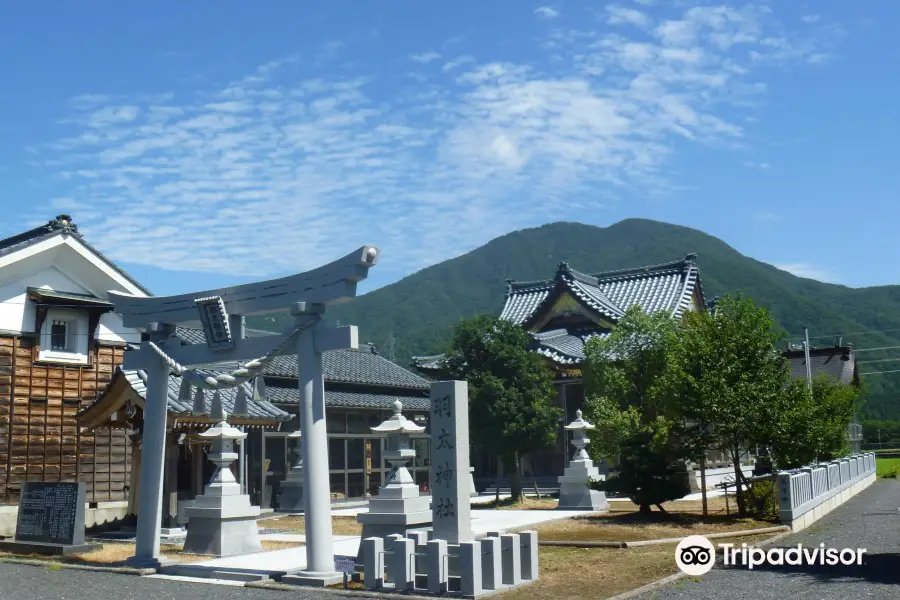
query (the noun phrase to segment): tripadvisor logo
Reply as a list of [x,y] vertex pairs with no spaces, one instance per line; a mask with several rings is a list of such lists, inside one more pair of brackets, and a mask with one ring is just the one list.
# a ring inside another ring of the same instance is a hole
[[[799,543],[796,547],[784,548],[773,548],[766,550],[743,543],[739,549],[733,544],[720,544],[719,549],[723,550],[723,565],[728,566],[743,566],[749,569],[763,565],[785,565],[858,566],[863,564],[866,549],[862,548],[829,548],[823,543],[816,547],[808,548]],[[713,568],[716,558],[716,549],[705,536],[695,535],[684,538],[675,549],[676,566],[687,575],[694,576],[704,575]]]
[[684,538],[677,546],[675,550],[675,557],[676,563],[680,570],[691,576],[698,576],[706,574],[713,568],[715,560],[715,549],[712,543],[704,536],[695,535]]

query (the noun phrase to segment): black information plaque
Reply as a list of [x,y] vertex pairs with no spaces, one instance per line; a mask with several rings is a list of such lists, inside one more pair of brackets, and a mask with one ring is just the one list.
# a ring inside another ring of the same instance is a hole
[[15,541],[67,545],[84,545],[85,511],[85,484],[70,482],[25,482],[22,487],[19,505]]

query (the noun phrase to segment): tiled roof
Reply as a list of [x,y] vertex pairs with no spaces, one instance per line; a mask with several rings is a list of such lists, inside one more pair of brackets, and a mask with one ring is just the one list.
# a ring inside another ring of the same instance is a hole
[[[375,353],[370,345],[361,344],[358,350],[345,349],[323,352],[323,369],[326,382],[341,383],[348,383],[409,389],[420,391],[429,389],[429,383],[423,378]],[[296,354],[277,356],[264,368],[263,373],[267,376],[293,378],[297,378],[297,367]],[[203,330],[179,327],[175,330],[177,336],[192,344],[206,343]],[[244,331],[248,337],[255,337],[276,334],[259,330],[248,329]]]
[[[290,414],[277,407],[269,402],[257,402],[252,399],[253,391],[248,384],[243,384],[248,395],[247,399],[248,417],[266,420],[286,421],[291,418]],[[186,403],[179,400],[179,392],[182,378],[170,373],[168,384],[167,401],[168,411],[173,414],[185,416],[193,415],[193,402]],[[142,398],[146,397],[147,376],[145,371],[119,370],[120,376],[124,376],[135,392]],[[223,409],[229,414],[233,413],[237,388],[220,390]],[[206,390],[205,396],[206,412],[210,411],[213,392]]]
[[606,337],[609,332],[605,331],[600,332],[586,329],[557,329],[533,334],[534,341],[532,347],[536,352],[560,364],[567,365],[580,363],[584,358],[584,344],[590,339],[597,336]]
[[87,248],[110,267],[146,294],[152,295],[148,290],[95,248],[86,242],[69,215],[59,215],[46,224],[7,238],[0,240],[0,256],[5,256],[52,238],[59,235],[69,235],[75,237]]
[[[379,409],[387,410],[391,409],[394,401],[400,399],[405,409],[414,410],[430,410],[430,401],[428,397],[391,394],[382,394],[341,390],[333,390],[325,389],[325,403],[328,408],[346,408]],[[285,387],[270,385],[266,389],[267,395],[270,401],[275,403],[296,405],[298,401],[298,391],[296,387]]]
[[562,263],[554,280],[525,283],[509,282],[507,299],[500,317],[522,325],[531,318],[555,290],[563,286],[575,296],[606,317],[614,321],[621,317],[628,308],[636,305],[651,313],[665,310],[678,317],[690,306],[693,292],[700,285],[699,272],[695,263],[696,255],[691,254],[681,261],[658,265],[607,272],[592,276],[577,272]]
[[[648,313],[666,311],[678,318],[691,306],[694,291],[699,291],[702,299],[699,270],[696,264],[696,254],[688,254],[683,260],[662,264],[600,273],[596,275],[589,275],[571,269],[565,262],[559,265],[555,278],[551,280],[524,282],[508,281],[507,297],[500,318],[521,325],[526,325],[552,296],[565,290],[614,323],[632,306],[639,306]],[[561,329],[535,334],[534,350],[561,364],[575,364],[583,361],[583,346],[588,330],[572,331]],[[426,373],[435,372],[440,368],[442,355],[413,357],[412,366]]]
[[[850,346],[845,347],[815,348],[810,349],[810,369],[813,378],[823,373],[833,380],[848,384],[853,383],[856,370],[855,354]],[[788,360],[791,370],[792,379],[802,379],[806,377],[806,364],[803,350],[792,350],[783,354]]]

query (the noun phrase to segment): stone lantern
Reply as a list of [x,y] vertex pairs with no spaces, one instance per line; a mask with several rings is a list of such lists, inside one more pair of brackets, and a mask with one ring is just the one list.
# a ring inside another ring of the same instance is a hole
[[[379,495],[370,499],[368,503],[368,512],[357,515],[357,521],[363,525],[361,539],[372,537],[383,538],[392,534],[404,534],[413,529],[422,529],[432,523],[432,513],[430,507],[430,496],[420,496],[419,489],[408,469],[408,464],[415,458],[416,452],[412,446],[410,435],[423,432],[425,428],[416,424],[402,415],[402,403],[398,400],[393,403],[394,414],[371,431],[386,436],[384,458],[391,464],[391,472],[385,484],[379,488]],[[362,546],[361,544],[356,564],[356,572],[362,572]]]
[[304,511],[303,478],[303,465],[302,448],[300,445],[301,431],[298,429],[287,436],[287,438],[297,440],[298,447],[294,463],[285,479],[281,484],[281,491],[278,506],[278,512],[287,513],[301,513]]
[[605,493],[590,489],[589,482],[601,479],[598,468],[594,466],[585,448],[589,443],[588,432],[596,427],[582,419],[582,411],[578,410],[574,421],[564,428],[573,432],[572,444],[577,448],[572,458],[562,477],[558,478],[560,486],[559,502],[557,508],[564,510],[580,510],[597,511],[609,509]]
[[184,552],[189,553],[228,556],[262,551],[256,520],[260,514],[260,508],[250,504],[249,496],[241,494],[241,489],[229,467],[239,457],[233,448],[234,441],[243,439],[248,435],[227,423],[227,415],[223,409],[220,395],[218,391],[213,395],[211,417],[219,423],[199,435],[212,442],[212,450],[207,456],[216,466],[215,474],[204,490],[204,494],[196,497],[192,506],[186,509],[189,518],[187,535],[184,545]]

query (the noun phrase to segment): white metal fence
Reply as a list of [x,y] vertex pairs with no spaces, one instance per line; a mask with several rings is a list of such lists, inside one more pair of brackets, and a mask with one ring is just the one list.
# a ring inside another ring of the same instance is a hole
[[781,521],[792,521],[842,491],[875,473],[875,453],[863,453],[828,462],[789,471],[782,471],[777,474],[777,483],[779,507],[779,517]]

